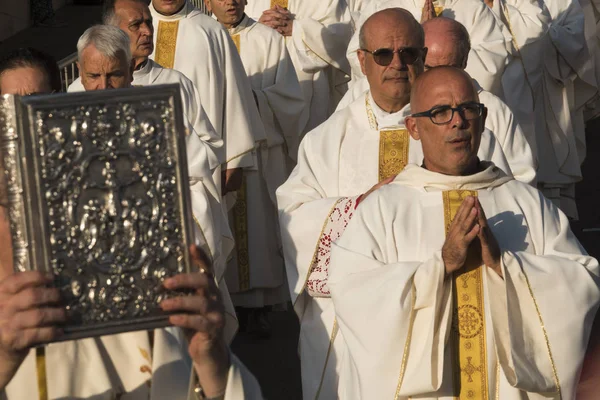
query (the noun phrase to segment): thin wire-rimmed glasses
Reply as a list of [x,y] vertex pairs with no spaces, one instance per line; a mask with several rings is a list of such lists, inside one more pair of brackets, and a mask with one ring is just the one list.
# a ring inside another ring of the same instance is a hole
[[452,107],[447,105],[436,106],[429,110],[422,112],[411,114],[411,117],[429,117],[432,122],[437,125],[443,125],[452,121],[455,112],[458,112],[464,120],[473,120],[479,118],[483,113],[485,107],[484,104],[475,102],[470,102],[461,104],[456,107]]
[[386,66],[390,65],[393,60],[395,54],[397,53],[402,64],[411,65],[416,62],[421,55],[424,49],[412,47],[406,47],[395,50],[388,48],[382,48],[371,51],[367,49],[360,49],[363,51],[368,53],[372,55],[374,60],[378,65],[382,66]]

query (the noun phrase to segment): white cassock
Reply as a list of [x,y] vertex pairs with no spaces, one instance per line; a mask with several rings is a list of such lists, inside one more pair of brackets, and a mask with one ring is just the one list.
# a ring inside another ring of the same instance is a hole
[[345,52],[352,33],[351,12],[345,0],[253,0],[248,3],[245,10],[247,15],[258,21],[264,11],[270,9],[277,4],[290,10],[294,15],[292,35],[286,38],[286,44],[296,70],[303,93],[306,106],[304,132],[310,131],[328,118],[334,111],[337,104],[347,89],[347,83],[350,79],[350,67],[346,58]]
[[583,105],[589,88],[593,88],[594,73],[589,68],[590,59],[584,36],[584,16],[578,1],[562,0],[546,3],[551,19],[548,30],[543,39],[544,43],[541,54],[543,69],[543,76],[541,82],[541,97],[542,106],[536,110],[536,123],[537,153],[539,158],[538,183],[540,190],[570,217],[577,218],[577,210],[574,197],[575,185],[582,178],[580,164],[585,156],[585,131],[583,121]]
[[[50,344],[44,348],[43,369],[36,362],[36,349],[32,349],[15,375],[4,391],[0,391],[0,397],[9,400],[37,399],[62,400],[166,400],[197,400],[197,396],[193,391],[195,379],[185,337],[179,328],[156,329],[152,351],[147,331],[142,331]],[[259,400],[263,398],[257,381],[241,362],[232,353],[225,398],[227,400]],[[46,398],[40,394],[45,388],[47,394]]]
[[[490,163],[481,163],[483,170],[473,175],[460,177],[437,174],[415,165],[407,166],[394,182],[369,196],[357,209],[351,222],[331,251],[329,284],[339,326],[347,346],[340,379],[340,399],[454,399],[453,377],[460,379],[461,398],[514,400],[573,399],[599,298],[599,263],[585,252],[571,231],[566,216],[536,189],[507,177]],[[501,251],[501,270],[504,278],[478,261],[460,275],[446,277],[441,251],[449,222],[465,196],[477,194]]]
[[[439,0],[439,7],[444,8],[440,15],[457,21],[464,25],[470,35],[471,47],[466,69],[470,76],[477,80],[483,88],[497,95],[502,98],[501,78],[506,66],[512,58],[512,45],[510,38],[506,36],[492,11],[481,0]],[[359,31],[366,20],[373,14],[379,11],[390,8],[403,8],[410,12],[416,20],[420,22],[424,0],[372,0],[362,11],[353,36],[348,47],[347,56],[353,70],[353,79],[363,76],[357,54],[359,47]]]
[[[496,141],[492,146],[497,144],[501,147],[512,174],[516,179],[529,184],[535,186],[537,163],[529,143],[529,139],[525,134],[510,108],[497,96],[485,90],[474,79],[473,83],[477,90],[480,102],[484,104],[489,111],[485,123],[485,128],[491,132]],[[342,109],[363,96],[369,88],[366,77],[361,77],[350,88],[338,106],[338,110]]]
[[[219,170],[223,141],[217,134],[205,112],[195,85],[179,71],[164,68],[149,58],[144,66],[134,72],[132,86],[144,86],[176,83],[180,85],[183,111],[186,127],[189,133],[186,137],[186,151],[188,158],[188,170],[190,181],[191,205],[194,216],[194,228],[196,243],[201,246],[212,261],[226,308],[227,325],[226,336],[229,341],[233,339],[237,326],[237,319],[224,279],[227,259],[234,245],[234,239],[229,227],[227,217],[221,205],[220,187],[214,184],[214,172]],[[68,88],[69,92],[86,91],[78,77]]]
[[302,130],[301,117],[304,107],[302,92],[283,37],[272,29],[245,16],[241,22],[229,31],[240,55],[251,84],[267,138],[256,151],[257,161],[256,167],[244,170],[244,185],[237,193],[237,201],[230,215],[230,223],[236,239],[236,249],[228,264],[226,278],[233,302],[237,306],[257,308],[286,302],[289,296],[285,278],[285,269],[281,250],[275,193],[276,189],[286,180],[291,170],[289,157],[295,160]]
[[[335,398],[337,383],[337,362],[343,351],[343,339],[334,325],[334,311],[326,284],[330,245],[342,234],[344,223],[350,219],[358,197],[384,178],[399,172],[408,163],[422,163],[423,155],[420,143],[411,139],[404,126],[404,118],[410,113],[409,106],[392,115],[378,108],[369,93],[362,96],[349,106],[337,112],[318,128],[308,133],[301,143],[296,167],[288,179],[277,191],[281,230],[287,277],[295,309],[301,322],[299,343],[304,399],[314,399],[317,392],[325,399]],[[510,174],[510,169],[501,148],[492,134],[487,129],[483,132],[478,156],[483,160],[492,160]]]
[[[240,59],[226,29],[210,17],[204,14],[187,0],[185,6],[176,14],[168,16],[158,13],[150,3],[149,7],[153,18],[155,51],[150,57],[166,68],[173,68],[181,72],[192,81],[197,88],[204,108],[213,126],[224,142],[224,159],[220,160],[228,169],[249,167],[253,166],[253,158],[251,152],[255,147],[255,143],[265,139],[264,130],[254,103],[251,89]],[[221,177],[218,168],[213,177],[217,188],[221,188]]]
[[543,76],[542,66],[543,59],[544,37],[547,33],[550,18],[546,9],[536,0],[498,0],[493,2],[492,10],[499,20],[505,34],[511,38],[515,49],[514,56],[504,71],[502,77],[503,99],[511,109],[522,128],[532,149],[534,157],[537,163],[537,148],[535,130],[535,113],[543,104],[541,89],[541,83]]

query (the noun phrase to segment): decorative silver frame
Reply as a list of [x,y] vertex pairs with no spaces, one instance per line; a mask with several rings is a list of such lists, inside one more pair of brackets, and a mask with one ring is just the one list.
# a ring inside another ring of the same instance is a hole
[[189,252],[193,228],[180,90],[178,84],[147,87],[66,94],[20,97],[6,96],[0,97],[0,144],[6,181],[15,271],[37,270],[52,272],[63,297],[69,320],[59,341],[168,326],[168,317],[157,305],[165,297],[187,294],[167,291],[161,284],[166,277],[193,270]]

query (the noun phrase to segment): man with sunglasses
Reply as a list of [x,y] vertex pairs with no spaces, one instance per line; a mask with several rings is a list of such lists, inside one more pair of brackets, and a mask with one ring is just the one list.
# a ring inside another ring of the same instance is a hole
[[567,217],[537,190],[508,176],[492,163],[482,161],[476,156],[487,113],[468,74],[458,68],[437,66],[420,75],[414,84],[411,100],[413,113],[406,118],[406,126],[413,138],[421,142],[424,156],[420,165],[409,165],[394,181],[361,202],[342,237],[332,245],[328,282],[340,332],[345,344],[340,369],[338,398],[347,400],[392,398],[508,400],[543,398],[549,395],[567,400],[573,399],[594,315],[600,300],[600,269],[597,261],[588,255],[571,232]]
[[[411,139],[404,125],[404,118],[410,114],[410,93],[413,82],[423,71],[426,52],[423,30],[418,21],[406,10],[395,8],[375,13],[365,22],[360,33],[362,50],[358,53],[362,70],[368,79],[370,90],[346,108],[337,112],[323,124],[306,135],[300,146],[297,165],[290,177],[277,191],[278,203],[287,274],[296,311],[301,319],[300,348],[304,398],[314,398],[319,389],[323,398],[331,398],[335,395],[336,381],[336,360],[343,356],[342,337],[338,334],[327,282],[330,245],[342,234],[356,206],[374,190],[391,179],[402,170],[407,163],[420,163],[423,158],[419,143]],[[511,172],[501,151],[497,145],[493,155],[485,154],[486,159],[502,165],[503,170]]]
[[[451,18],[462,23],[468,31],[472,41],[471,56],[465,70],[480,83],[483,88],[497,95],[502,96],[502,86],[501,79],[505,67],[512,57],[511,52],[512,48],[511,37],[500,24],[492,11],[480,0],[416,0],[372,0],[362,11],[356,25],[356,30],[347,49],[347,56],[353,71],[352,75],[353,81],[362,76],[359,59],[358,52],[362,48],[358,35],[360,26],[375,12],[389,8],[402,8],[407,10],[419,21],[425,21],[428,17],[423,18],[423,14],[429,10],[433,9],[436,15]],[[351,88],[354,82],[350,83]]]

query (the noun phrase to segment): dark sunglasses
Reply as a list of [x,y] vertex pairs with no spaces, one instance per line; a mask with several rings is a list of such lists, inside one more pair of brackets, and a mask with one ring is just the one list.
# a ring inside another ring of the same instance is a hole
[[365,49],[360,49],[372,55],[374,60],[378,65],[382,66],[386,66],[390,65],[393,60],[395,54],[397,53],[402,64],[407,65],[411,65],[417,61],[421,55],[424,49],[418,48],[410,47],[407,47],[396,50],[388,48],[382,48],[372,51]]

